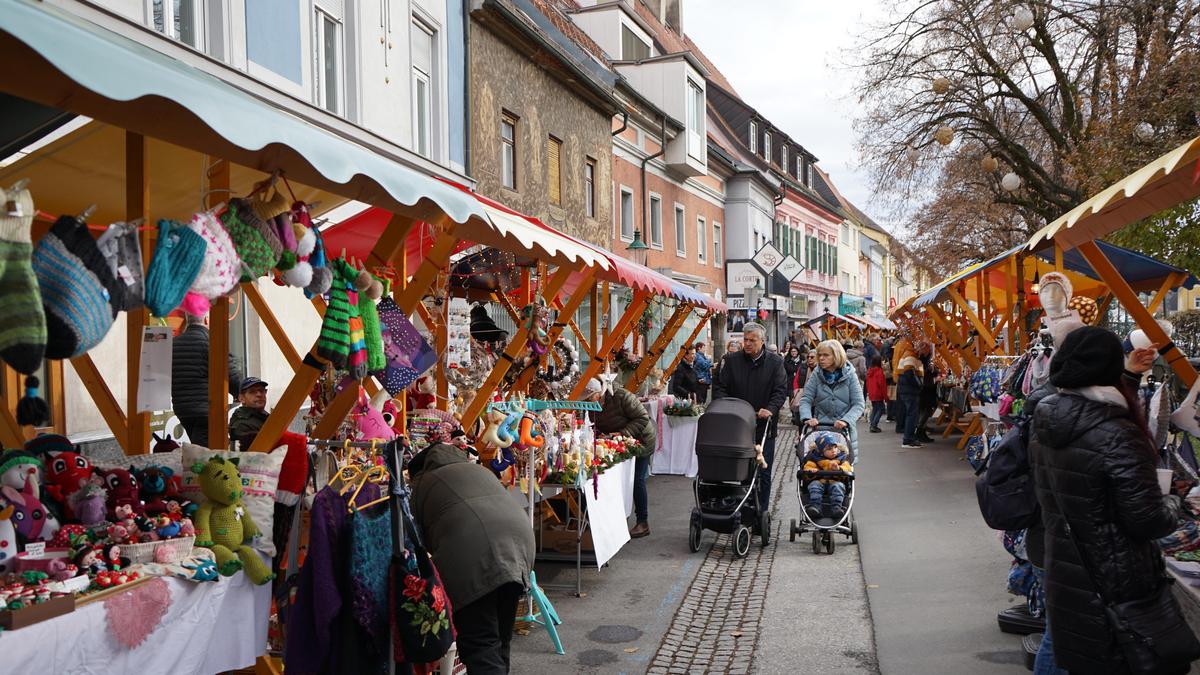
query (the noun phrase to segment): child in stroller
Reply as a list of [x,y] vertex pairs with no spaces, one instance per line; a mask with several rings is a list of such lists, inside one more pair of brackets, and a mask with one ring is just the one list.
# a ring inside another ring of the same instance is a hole
[[818,472],[826,476],[832,472],[853,473],[853,468],[848,459],[848,449],[844,442],[844,437],[831,431],[820,431],[808,436],[808,450],[803,470],[809,483],[807,487],[810,500],[806,510],[810,518],[815,522],[822,518],[822,506],[827,498],[831,517],[836,521],[840,521],[845,513],[843,506],[846,490],[845,479],[840,477],[818,477]]

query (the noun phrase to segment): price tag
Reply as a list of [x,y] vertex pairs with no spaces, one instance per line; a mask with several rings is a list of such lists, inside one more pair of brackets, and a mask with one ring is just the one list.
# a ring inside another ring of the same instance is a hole
[[26,545],[25,549],[26,557],[33,558],[40,558],[44,557],[46,545],[46,542],[34,542]]
[[118,277],[128,286],[134,285],[135,281],[132,273],[126,265],[120,265],[117,269]]

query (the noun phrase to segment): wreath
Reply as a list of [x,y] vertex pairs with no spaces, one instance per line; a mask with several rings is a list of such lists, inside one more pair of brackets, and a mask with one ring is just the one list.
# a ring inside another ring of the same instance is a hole
[[561,369],[549,363],[546,368],[539,368],[537,372],[538,379],[550,383],[557,383],[579,372],[577,361],[577,352],[573,344],[564,338],[560,338],[554,343],[553,348],[559,355],[562,362]]
[[628,348],[623,347],[615,353],[613,357],[613,361],[620,371],[629,373],[637,370],[641,363],[642,357],[632,354]]

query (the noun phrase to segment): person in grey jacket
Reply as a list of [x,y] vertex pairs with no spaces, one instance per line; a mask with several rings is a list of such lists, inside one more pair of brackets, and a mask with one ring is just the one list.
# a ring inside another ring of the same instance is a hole
[[832,339],[819,344],[816,349],[818,364],[817,371],[809,375],[799,406],[799,417],[812,428],[821,424],[830,425],[839,430],[847,430],[851,451],[851,464],[858,462],[856,423],[864,411],[864,398],[854,367],[848,363],[842,345]]
[[471,461],[465,452],[449,444],[436,444],[413,458],[408,467],[412,483],[412,511],[444,583],[451,604],[459,656],[469,673],[508,673],[510,666],[510,646],[518,601],[529,585],[529,574],[535,562],[535,541],[528,515],[489,470]]
[[[173,410],[187,433],[191,443],[209,448],[208,419],[213,412],[210,408],[208,383],[209,357],[209,332],[207,315],[202,317],[186,315],[186,329],[175,338],[172,344],[172,372],[171,393]],[[231,354],[228,368],[229,392],[236,397],[243,377]],[[223,409],[228,402],[222,402]]]

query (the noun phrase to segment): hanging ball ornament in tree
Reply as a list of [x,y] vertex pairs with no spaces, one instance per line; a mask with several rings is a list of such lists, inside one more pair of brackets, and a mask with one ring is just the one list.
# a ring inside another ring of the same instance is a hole
[[1019,32],[1024,32],[1028,30],[1033,26],[1035,18],[1032,10],[1027,7],[1021,6],[1014,11],[1012,17],[1011,24],[1014,29]]
[[1138,140],[1145,142],[1152,140],[1155,134],[1155,130],[1153,126],[1147,122],[1143,121],[1136,125],[1134,129],[1134,132]]
[[988,173],[994,173],[999,167],[999,162],[995,157],[989,156],[985,156],[981,161],[981,168]]
[[905,151],[905,155],[909,162],[915,165],[919,158],[919,153],[918,149],[910,145],[909,145]]
[[948,125],[944,125],[937,129],[934,134],[934,139],[940,144],[944,146],[948,145],[953,141],[955,133],[954,129]]
[[951,86],[951,82],[949,78],[943,76],[935,78],[932,82],[932,88],[935,93],[939,95],[942,95],[948,92]]
[[1020,177],[1012,172],[1005,174],[1001,180],[1001,186],[1005,191],[1014,192],[1020,188],[1022,182]]

